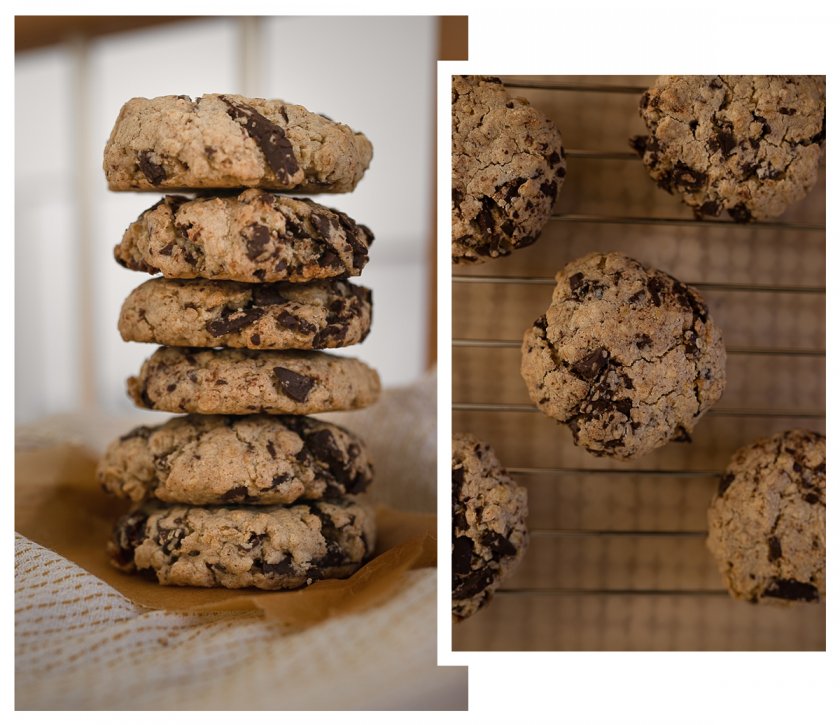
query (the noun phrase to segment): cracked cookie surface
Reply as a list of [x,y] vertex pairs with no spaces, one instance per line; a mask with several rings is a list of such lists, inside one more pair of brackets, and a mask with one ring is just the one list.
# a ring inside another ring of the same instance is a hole
[[569,263],[556,275],[557,283],[549,309],[523,336],[521,371],[531,399],[543,413],[570,426],[575,443],[595,455],[634,459],[672,440],[686,440],[702,414],[720,398],[725,385],[725,351],[720,330],[715,326],[699,293],[667,274],[618,253],[594,253]]
[[528,534],[526,526],[527,508],[527,490],[513,481],[502,467],[490,446],[469,434],[454,434],[452,456],[452,504],[453,508],[452,559],[452,609],[455,620],[462,620],[470,616],[487,604],[500,584],[520,562],[528,545]]
[[498,78],[475,76],[455,76],[452,80],[452,256],[454,263],[478,262],[511,253],[536,241],[551,213],[564,180],[566,169],[561,137],[553,122],[523,99],[511,97]]
[[648,129],[648,136],[635,137],[632,142],[652,177],[663,189],[676,194],[700,216],[728,216],[739,222],[772,218],[782,214],[789,205],[802,199],[817,181],[822,143],[825,137],[825,78],[821,76],[663,76],[641,97],[641,115]]
[[146,502],[123,517],[116,523],[108,551],[113,565],[124,571],[145,574],[165,585],[236,588],[253,587],[272,590],[298,588],[319,579],[349,577],[372,552],[375,542],[374,514],[369,506],[351,497],[339,499],[269,507],[195,507]]
[[128,394],[139,407],[177,413],[223,414],[243,415],[252,413],[301,414],[357,409],[372,405],[380,395],[380,380],[376,371],[357,359],[309,351],[282,351],[161,347],[143,364],[139,375],[128,379]]
[[759,440],[738,450],[721,478],[708,513],[709,533],[707,544],[715,559],[724,581],[732,596],[738,599],[762,603],[818,602],[825,595],[826,521],[825,517],[826,441],[823,435],[810,431],[792,430]]
[[192,199],[182,196],[168,195],[143,213],[127,229],[114,251],[115,260],[126,268],[172,278],[202,278],[256,283],[283,281],[297,282],[359,275],[369,260],[368,252],[373,240],[372,232],[343,213],[308,200],[285,197],[256,189],[249,189],[237,194],[205,196]]
[[166,96],[154,98],[133,98],[122,106],[105,148],[103,166],[111,191],[258,187],[263,189],[290,190],[312,193],[353,191],[372,159],[372,146],[364,135],[300,106],[277,100],[244,97],[232,94],[209,94],[193,99],[188,96]]
[[370,290],[341,280],[303,284],[280,283],[257,285],[244,283],[204,280],[172,280],[156,278],[146,282],[131,292],[122,306],[118,326],[124,340],[176,346],[217,347],[261,349],[318,349],[343,347],[362,342],[369,332],[372,312]]
[[110,444],[98,465],[97,478],[100,485],[107,492],[136,501],[151,497],[165,502],[195,504],[288,504],[302,498],[313,500],[363,492],[372,480],[373,470],[364,445],[358,437],[339,426],[303,416],[213,416],[189,415],[175,418],[155,427],[139,426]]

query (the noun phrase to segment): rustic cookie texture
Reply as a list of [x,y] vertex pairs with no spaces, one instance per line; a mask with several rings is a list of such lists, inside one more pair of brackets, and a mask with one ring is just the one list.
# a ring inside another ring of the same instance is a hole
[[282,281],[297,282],[359,275],[369,259],[368,252],[374,238],[371,231],[341,212],[305,199],[285,197],[256,189],[249,189],[240,193],[223,196],[203,196],[193,199],[182,196],[169,195],[144,212],[128,227],[114,252],[117,262],[130,269],[173,278],[202,278],[256,283]]
[[344,281],[335,281],[300,284],[277,283],[260,285],[206,280],[173,280],[154,278],[144,283],[130,294],[123,304],[118,324],[123,340],[178,346],[245,348],[258,349],[317,349],[343,347],[361,342],[369,333],[372,311],[370,290]]
[[221,94],[208,94],[195,99],[185,96],[131,99],[123,105],[105,148],[103,166],[110,189],[114,191],[139,190],[208,189],[252,187],[313,193],[353,191],[372,159],[372,146],[364,135],[300,106],[280,101]]
[[595,455],[628,458],[639,457],[672,440],[685,441],[704,412],[720,398],[725,385],[725,351],[722,338],[698,292],[665,273],[617,253],[593,253],[570,263],[556,275],[557,283],[548,312],[525,332],[522,348],[521,372],[532,400],[542,412],[570,426],[575,443]]
[[641,98],[641,113],[649,134],[634,138],[632,142],[652,177],[663,189],[676,194],[700,216],[728,216],[739,222],[772,218],[782,214],[789,205],[802,199],[816,183],[825,130],[825,76],[662,76]]
[[287,506],[257,507],[196,507],[146,502],[117,521],[108,550],[113,565],[125,571],[145,574],[165,585],[236,588],[253,587],[270,590],[299,588],[321,578],[342,578],[350,576],[373,551],[375,540],[374,514],[368,506],[351,497],[329,501],[309,502]]
[[377,372],[357,359],[330,355],[322,352],[184,348],[178,347],[161,347],[145,362],[139,375],[128,380],[128,393],[139,407],[178,413],[229,414],[273,413],[278,414],[302,414],[363,408],[377,401],[380,391],[380,381]]
[[551,213],[566,172],[561,136],[551,120],[523,99],[511,97],[498,78],[475,76],[455,76],[452,81],[452,254],[454,263],[478,262],[509,254],[536,241]]
[[110,444],[97,469],[97,478],[104,491],[137,501],[152,497],[165,502],[195,504],[288,504],[300,499],[316,500],[363,492],[372,480],[373,470],[364,445],[357,436],[338,426],[304,416],[211,416],[190,415],[174,418],[159,426],[136,428]]
[[465,619],[487,604],[500,584],[520,562],[528,545],[528,534],[526,526],[527,508],[527,491],[513,481],[502,467],[490,446],[470,435],[457,433],[453,437],[452,466],[452,494],[453,516],[452,551],[452,611],[456,622]]
[[759,603],[819,602],[826,592],[826,510],[825,505],[826,475],[826,438],[821,434],[803,430],[792,430],[759,440],[736,451],[721,480],[708,512],[709,533],[707,544],[715,559],[727,588],[734,598]]

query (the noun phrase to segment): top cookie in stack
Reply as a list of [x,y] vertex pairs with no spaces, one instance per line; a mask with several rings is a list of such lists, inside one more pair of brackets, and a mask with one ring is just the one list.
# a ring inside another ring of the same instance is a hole
[[346,281],[365,267],[373,233],[344,214],[309,200],[280,196],[276,191],[345,192],[353,190],[371,161],[372,145],[362,134],[302,107],[278,101],[212,94],[193,100],[183,95],[131,100],[123,106],[105,149],[104,169],[111,190],[195,191],[196,198],[168,195],[137,217],[114,250],[117,261],[128,269],[162,275],[135,288],[123,304],[118,327],[124,340],[163,344],[128,382],[129,394],[139,407],[188,414],[152,429],[140,427],[112,443],[99,465],[99,480],[105,490],[139,502],[116,526],[110,549],[113,564],[128,571],[151,570],[161,584],[289,589],[326,576],[349,576],[373,550],[374,524],[371,508],[353,497],[371,482],[371,469],[362,439],[337,426],[305,418],[304,414],[361,408],[376,402],[381,388],[377,372],[359,360],[319,352],[362,342],[369,332],[372,313],[371,291]]
[[369,165],[372,155],[372,145],[364,135],[300,106],[277,100],[251,99],[236,95],[208,94],[194,100],[187,96],[166,96],[152,99],[136,98],[127,102],[121,110],[105,149],[104,169],[111,191],[239,188],[246,187],[312,193],[339,193],[352,191]]

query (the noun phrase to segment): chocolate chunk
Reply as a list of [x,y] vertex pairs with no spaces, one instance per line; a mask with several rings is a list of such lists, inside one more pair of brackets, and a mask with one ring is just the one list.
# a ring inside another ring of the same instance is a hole
[[780,107],[778,112],[784,115],[793,115],[796,113],[795,109],[787,107]]
[[279,180],[284,183],[289,183],[293,175],[299,171],[299,167],[291,142],[287,139],[284,130],[264,117],[254,108],[246,104],[234,104],[227,97],[221,97],[228,107],[228,114],[234,121],[242,121],[245,129],[248,134],[256,143],[264,155],[269,166]]
[[591,381],[597,378],[603,370],[607,367],[609,359],[609,353],[606,348],[600,347],[588,354],[572,365],[571,369],[573,373],[584,380]]
[[325,216],[314,213],[311,216],[312,223],[319,235],[324,239],[328,239],[334,227],[330,219]]
[[160,521],[158,523],[158,532],[155,538],[156,543],[160,546],[164,554],[169,555],[181,548],[182,541],[188,532],[184,526],[176,526],[172,528],[164,527]]
[[452,485],[453,501],[459,500],[465,476],[464,467],[452,468]]
[[775,561],[781,558],[782,552],[781,544],[778,538],[774,536],[771,536],[768,542],[768,560],[771,562]]
[[662,303],[661,295],[665,289],[665,283],[658,277],[652,277],[647,284],[647,288],[650,295],[655,306],[660,307]]
[[457,578],[453,574],[453,598],[458,599],[462,599],[471,598],[486,589],[492,584],[494,577],[493,570],[485,568],[472,571],[467,577]]
[[170,242],[160,249],[158,253],[164,256],[171,256],[174,248],[174,242]]
[[752,220],[752,215],[749,210],[742,201],[731,208],[727,209],[727,213],[738,223],[746,223]]
[[291,559],[287,557],[283,557],[278,562],[272,563],[268,563],[260,559],[255,560],[253,565],[251,571],[258,571],[267,577],[278,576],[282,576],[296,573]]
[[283,367],[278,366],[273,369],[273,373],[276,379],[276,385],[278,392],[282,392],[294,401],[303,403],[307,400],[309,393],[316,382],[310,378]]
[[122,517],[115,528],[113,540],[117,547],[117,551],[114,557],[117,563],[122,566],[127,566],[134,563],[134,551],[144,541],[146,534],[146,524],[148,520],[148,515],[140,510]]
[[673,168],[672,184],[682,190],[691,191],[696,191],[701,189],[707,180],[707,175],[700,171],[693,169],[682,162],[677,162]]
[[225,309],[217,318],[206,323],[205,327],[208,332],[215,337],[220,337],[224,335],[239,331],[255,322],[264,315],[264,310],[259,309],[241,310],[231,310]]
[[483,535],[481,541],[482,545],[486,546],[492,551],[494,560],[498,560],[504,557],[511,557],[517,555],[517,549],[507,538],[495,532],[488,532]]
[[324,556],[317,560],[318,565],[326,567],[337,566],[345,563],[345,556],[342,550],[339,542],[340,534],[333,521],[330,517],[315,506],[310,505],[310,510],[312,514],[318,517],[321,523],[321,535],[323,536],[327,546],[327,552]]
[[637,348],[642,349],[651,347],[653,340],[649,335],[643,333],[637,335],[634,341]]
[[268,441],[266,445],[267,450],[272,459],[276,459],[276,449],[272,441]]
[[718,216],[720,212],[720,204],[716,201],[705,201],[699,208],[699,212],[704,215],[713,216]]
[[569,279],[569,284],[571,292],[573,293],[583,284],[584,276],[582,273],[574,273]]
[[[731,122],[725,121],[715,127],[715,137],[716,145],[724,157],[728,156],[737,146],[737,142],[733,134],[733,126]],[[710,139],[709,145],[710,149],[715,150]]]
[[340,258],[333,249],[327,249],[322,252],[318,261],[321,266],[330,267],[342,266]]
[[324,469],[327,469],[334,480],[338,484],[348,493],[357,493],[365,490],[370,481],[366,473],[360,470],[354,471],[353,461],[345,457],[338,446],[332,433],[328,430],[320,430],[306,436],[306,445]]
[[496,206],[495,202],[489,197],[485,195],[481,200],[482,207],[475,218],[482,234],[487,234],[492,235],[495,230],[495,224],[493,212]]
[[810,504],[815,504],[821,501],[820,496],[816,493],[812,491],[803,496],[804,501]]
[[819,592],[815,586],[809,583],[799,581],[792,579],[783,579],[777,578],[772,580],[764,592],[764,597],[770,597],[793,601],[819,601]]
[[558,187],[556,181],[546,182],[545,181],[541,183],[540,188],[541,193],[552,200],[552,204],[556,200],[557,196]]
[[327,346],[330,341],[335,342],[343,342],[346,338],[350,326],[346,324],[329,325],[315,335],[312,341],[312,345],[314,349],[321,349]]
[[613,401],[612,402],[614,410],[621,413],[629,419],[631,417],[631,413],[633,405],[631,400],[628,398],[624,398]]
[[251,261],[254,261],[263,253],[271,238],[269,227],[255,223],[249,226],[246,231],[250,234],[246,238],[246,254]]
[[735,475],[731,473],[727,473],[720,479],[718,487],[718,496],[722,496],[730,486],[735,479]]
[[700,352],[696,343],[697,342],[698,336],[694,330],[686,330],[683,335],[684,343],[684,348],[687,354],[693,356]]
[[246,499],[248,496],[248,486],[240,485],[232,488],[226,491],[220,496],[223,501],[232,501],[236,500],[240,501]]
[[454,205],[458,206],[463,199],[463,193],[453,187],[452,192],[452,201]]
[[464,575],[469,573],[471,569],[471,563],[473,552],[473,543],[471,538],[464,536],[459,536],[453,539],[452,562],[452,569],[454,574],[459,575]]
[[317,329],[315,325],[303,319],[285,311],[283,311],[275,317],[278,327],[283,328],[302,333],[308,333],[313,332]]
[[550,166],[557,166],[560,162],[562,157],[555,151],[548,156],[548,161]]
[[156,186],[162,183],[166,178],[166,171],[162,165],[155,163],[151,160],[151,151],[143,151],[138,153],[138,165],[142,173],[151,184]]

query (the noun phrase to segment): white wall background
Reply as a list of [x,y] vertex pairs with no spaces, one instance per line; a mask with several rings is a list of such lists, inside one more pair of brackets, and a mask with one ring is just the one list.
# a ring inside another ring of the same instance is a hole
[[94,409],[117,415],[132,410],[124,391],[125,378],[136,372],[155,346],[123,342],[115,326],[122,299],[149,276],[120,268],[113,260],[112,249],[130,221],[159,198],[158,193],[108,193],[101,165],[102,151],[121,104],[130,97],[225,92],[284,99],[323,113],[365,133],[374,142],[373,164],[353,194],[322,196],[319,200],[344,211],[373,230],[376,238],[368,267],[356,281],[374,289],[374,326],[367,341],[342,353],[360,357],[378,368],[386,385],[405,384],[424,371],[427,324],[428,247],[431,231],[434,95],[437,28],[435,18],[271,18],[200,20],[22,54],[16,58],[16,238],[15,301],[16,421],[29,422],[53,413]]

